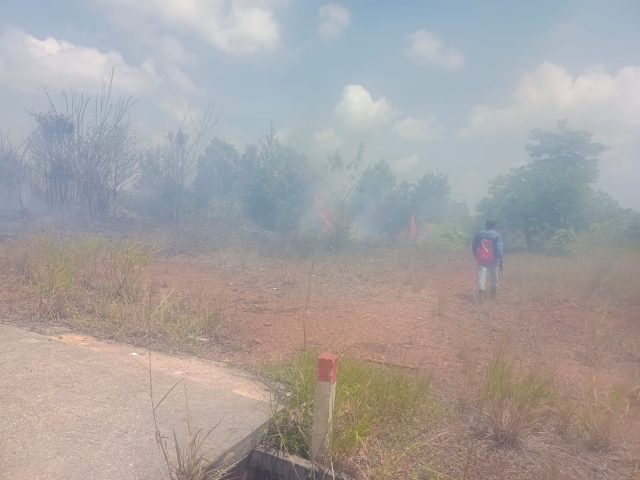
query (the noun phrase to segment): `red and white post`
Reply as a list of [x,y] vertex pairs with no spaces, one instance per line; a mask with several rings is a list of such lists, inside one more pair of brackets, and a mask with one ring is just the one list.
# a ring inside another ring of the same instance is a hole
[[330,353],[324,353],[319,356],[317,366],[317,381],[314,400],[314,406],[312,430],[311,435],[311,460],[314,461],[320,456],[326,452],[327,445],[332,428],[333,411],[335,402],[337,373],[338,360],[338,356]]

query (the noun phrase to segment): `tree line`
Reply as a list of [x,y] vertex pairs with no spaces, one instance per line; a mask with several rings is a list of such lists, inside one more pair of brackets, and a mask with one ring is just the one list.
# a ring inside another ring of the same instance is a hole
[[[192,218],[211,223],[223,218],[243,219],[272,232],[292,232],[306,227],[322,234],[333,247],[342,246],[355,235],[394,237],[416,235],[416,228],[428,224],[472,225],[473,218],[465,205],[451,200],[448,176],[432,171],[412,182],[398,180],[388,162],[381,160],[365,168],[363,145],[349,159],[338,150],[320,167],[313,165],[303,154],[281,143],[273,132],[239,152],[235,146],[211,135],[214,108],[208,106],[198,123],[188,118],[158,144],[143,148],[129,117],[134,104],[131,99],[114,99],[108,86],[93,98],[79,93],[64,94],[59,105],[48,95],[48,110],[32,114],[34,129],[23,143],[15,146],[6,135],[0,135],[0,199],[26,208],[34,202],[62,212],[78,212],[95,219],[132,213],[165,222],[179,223]],[[555,130],[533,130],[526,148],[530,161],[492,180],[488,196],[477,205],[477,220],[494,217],[513,242],[532,250],[560,248],[577,235],[597,230],[640,241],[640,223],[637,212],[621,208],[610,196],[593,188],[598,177],[598,159],[605,149],[590,133],[570,128],[566,122],[560,122]]]

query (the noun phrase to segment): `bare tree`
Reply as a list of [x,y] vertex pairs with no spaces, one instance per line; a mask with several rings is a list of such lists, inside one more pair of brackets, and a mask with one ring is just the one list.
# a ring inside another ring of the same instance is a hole
[[194,179],[197,162],[198,158],[211,138],[211,127],[214,121],[214,106],[210,102],[200,119],[196,121],[190,113],[185,115],[181,124],[175,132],[171,132],[166,135],[164,144],[154,149],[148,153],[141,181],[149,187],[155,211],[161,216],[171,220],[180,220],[184,215],[186,208],[185,204],[187,191]]
[[59,108],[48,93],[49,111],[45,113],[34,113],[36,127],[31,137],[28,147],[38,180],[36,187],[41,191],[48,205],[53,208],[64,209],[76,209],[87,213],[92,216],[102,216],[113,212],[119,193],[130,184],[137,171],[138,158],[128,114],[133,104],[132,98],[112,99],[112,80],[94,97],[75,92],[62,94],[63,106]]
[[12,143],[8,135],[0,132],[0,199],[10,203],[15,202],[24,212],[23,190],[26,179],[27,173],[25,165],[25,151],[24,144],[17,147]]

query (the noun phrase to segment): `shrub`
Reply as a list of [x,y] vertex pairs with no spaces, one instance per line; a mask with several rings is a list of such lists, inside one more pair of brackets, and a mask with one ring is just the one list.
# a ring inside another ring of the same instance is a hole
[[[401,441],[406,435],[409,426],[418,424],[422,428],[437,416],[438,406],[430,392],[429,382],[422,376],[410,373],[400,369],[387,367],[347,358],[341,358],[338,373],[333,435],[330,444],[330,453],[334,459],[345,459],[354,454],[373,437],[390,441]],[[292,361],[269,369],[265,372],[272,379],[284,385],[287,391],[280,392],[279,398],[284,407],[272,421],[268,442],[272,447],[305,456],[309,455],[308,438],[311,427],[315,381],[315,368],[317,355],[304,353]]]
[[550,239],[545,242],[544,247],[545,252],[551,255],[566,255],[570,254],[576,245],[577,237],[574,231],[569,229],[558,229],[553,234]]
[[515,446],[525,433],[537,427],[545,416],[547,408],[554,398],[554,393],[550,379],[541,377],[533,371],[523,372],[515,371],[512,361],[503,353],[498,353],[488,366],[482,397],[485,403],[487,417],[493,433],[493,437],[499,445]]

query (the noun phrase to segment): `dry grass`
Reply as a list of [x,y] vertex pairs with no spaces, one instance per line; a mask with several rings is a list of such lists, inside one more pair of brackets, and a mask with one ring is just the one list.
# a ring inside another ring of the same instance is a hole
[[587,256],[561,257],[549,257],[541,255],[514,255],[509,257],[505,267],[505,278],[514,293],[514,299],[524,304],[542,304],[586,302],[593,306],[620,303],[640,305],[640,278],[638,271],[640,256],[639,252],[606,250],[592,252]]
[[[459,358],[462,363],[462,386],[450,396],[461,403],[441,416],[430,385],[421,375],[347,359],[342,362],[336,413],[336,426],[328,460],[361,478],[394,479],[472,478],[477,464],[449,454],[453,436],[465,445],[480,445],[512,459],[516,466],[527,455],[539,462],[542,457],[531,452],[532,444],[544,444],[541,449],[567,449],[580,460],[565,460],[568,465],[586,465],[583,458],[620,454],[625,423],[640,401],[640,382],[636,380],[614,388],[592,385],[581,393],[580,384],[553,386],[550,377],[522,367],[504,353],[495,356],[484,371],[478,358],[462,349]],[[61,321],[103,337],[136,342],[146,341],[149,330],[153,345],[201,354],[217,338],[221,322],[227,322],[227,303],[222,293],[204,290],[187,292],[165,286],[153,288],[144,275],[154,249],[133,241],[113,245],[97,238],[65,241],[48,236],[3,246],[4,267],[15,274],[35,303],[39,321]],[[535,306],[543,313],[560,305],[570,305],[582,317],[571,317],[577,352],[591,368],[608,368],[619,345],[633,354],[628,362],[640,360],[639,337],[621,334],[622,323],[616,315],[640,304],[640,280],[637,253],[611,252],[607,255],[595,254],[588,258],[515,255],[506,260],[504,297],[477,309],[487,326],[499,323],[518,339],[525,325],[516,317],[501,318],[502,310]],[[428,248],[416,246],[402,249],[383,248],[315,259],[315,268],[330,284],[334,276],[356,288],[396,288],[404,294],[408,288],[420,293],[426,274],[444,260]],[[274,416],[269,441],[275,448],[306,456],[315,374],[315,356],[308,354],[268,371],[269,376],[287,385],[280,400],[285,407]],[[254,251],[227,248],[209,259],[213,264],[231,266],[248,274],[247,286],[259,285],[261,277],[251,273],[264,268],[269,286],[304,290],[310,281],[306,260],[294,274],[278,259],[266,259]],[[170,437],[164,439],[173,456],[183,459],[184,469],[198,476],[197,448],[204,435],[199,433],[180,445]],[[449,419],[443,437],[431,430],[446,414],[476,421],[480,414],[493,439],[472,437],[462,426],[460,435],[451,433],[461,420]],[[455,321],[461,300],[441,289],[432,300],[432,313]],[[549,433],[545,427],[552,408],[555,413],[557,431]],[[464,476],[448,477],[440,472],[443,461],[452,461],[448,472],[454,471]],[[496,443],[501,446],[520,445],[520,449],[495,449]],[[560,401],[556,388],[566,396]],[[481,359],[484,347],[476,348]]]
[[617,330],[611,319],[606,306],[599,306],[585,316],[584,321],[586,339],[585,346],[585,359],[590,366],[597,368],[603,359],[603,355],[612,348],[615,341],[615,333]]
[[555,396],[555,392],[550,379],[531,370],[527,371],[519,371],[515,368],[513,360],[503,352],[498,352],[487,367],[486,376],[481,395],[484,402],[486,415],[492,431],[492,437],[501,446],[516,446],[525,434],[539,427],[547,415]]
[[[201,430],[189,430],[188,441],[182,442],[180,441],[175,431],[170,439],[156,432],[157,441],[160,448],[163,453],[167,467],[168,476],[169,480],[222,480],[223,474],[212,468],[211,463],[203,454],[204,444],[211,432],[212,431],[204,432]],[[171,448],[173,451],[173,456],[168,452]]]
[[3,262],[9,272],[13,273],[35,304],[36,322],[52,321],[69,325],[100,337],[140,344],[147,337],[148,324],[156,346],[197,353],[215,340],[225,310],[224,299],[215,292],[202,291],[186,295],[178,291],[154,291],[145,277],[146,268],[154,255],[154,247],[138,242],[110,242],[103,238],[59,238],[49,235],[39,235],[3,247]]
[[591,383],[586,389],[582,396],[577,399],[566,398],[556,404],[557,421],[557,431],[568,443],[576,448],[583,446],[588,450],[600,452],[608,452],[613,450],[617,442],[622,439],[622,434],[628,421],[631,407],[638,399],[637,395],[640,390],[640,385],[616,384],[608,392],[603,390],[598,383],[596,372],[594,373]]
[[166,392],[160,400],[156,402],[154,398],[154,387],[152,373],[151,352],[150,348],[148,354],[149,362],[148,368],[149,376],[149,391],[156,443],[162,454],[167,471],[168,480],[221,480],[224,476],[218,469],[214,468],[211,461],[205,458],[204,454],[205,444],[213,429],[206,432],[200,429],[191,428],[189,408],[185,389],[185,406],[187,422],[187,435],[186,440],[180,440],[174,429],[171,436],[162,434],[158,421],[157,410],[181,381],[177,382]]

